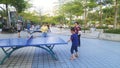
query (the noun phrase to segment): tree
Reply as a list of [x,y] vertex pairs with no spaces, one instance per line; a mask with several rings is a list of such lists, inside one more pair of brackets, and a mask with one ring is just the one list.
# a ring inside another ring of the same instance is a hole
[[25,13],[27,12],[23,12],[19,14],[26,20],[29,20],[33,22],[38,23],[40,22],[40,17],[38,15],[37,16],[35,12],[30,13],[30,12]]
[[28,1],[24,0],[1,0],[0,3],[1,4],[5,4],[6,5],[6,9],[8,9],[8,5],[15,7],[15,8],[18,12],[22,12],[23,11],[27,8],[30,7],[30,3],[29,5]]
[[10,4],[10,5],[15,7],[18,13],[19,13],[32,6],[30,5],[32,4],[27,3],[29,2],[24,0],[9,0],[11,1]]
[[89,10],[90,12],[94,7],[98,6],[97,5],[95,0],[79,0],[83,2],[82,3],[84,10],[84,34],[85,32],[85,28],[87,28],[87,20],[88,22],[87,18],[88,14],[87,16]]
[[63,21],[61,21],[66,18],[62,15],[58,15],[53,17],[54,22],[62,24],[65,22],[65,19],[63,23]]
[[5,4],[6,6],[6,14],[7,22],[7,26],[8,28],[11,27],[11,24],[9,20],[8,11],[8,6],[12,6],[15,7],[16,11],[19,13],[23,11],[27,8],[28,2],[29,1],[21,0],[0,0],[0,4]]
[[120,2],[119,0],[104,0],[103,3],[104,4],[108,4],[113,5],[115,6],[111,8],[115,8],[113,9],[114,11],[114,15],[112,12],[112,16],[114,16],[114,29],[118,28],[117,27],[117,24],[118,20],[117,22],[118,16],[118,5]]
[[107,7],[103,9],[103,18],[105,21],[104,20],[105,24],[112,25],[114,24],[114,8],[112,7]]
[[81,3],[82,2],[76,1],[71,1],[69,2],[68,2],[62,5],[61,10],[64,14],[65,12],[65,17],[66,15],[69,19],[71,23],[72,20],[73,15],[74,16],[78,17],[79,15],[80,17],[83,12],[83,7]]
[[118,28],[117,27],[117,20],[118,16],[117,18],[118,10],[118,0],[115,0],[115,12],[114,25],[114,29]]

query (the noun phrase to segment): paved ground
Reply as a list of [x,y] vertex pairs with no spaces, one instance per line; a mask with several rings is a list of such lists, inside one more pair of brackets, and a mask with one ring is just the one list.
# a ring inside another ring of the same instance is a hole
[[[28,47],[22,48],[16,51],[8,58],[4,64],[0,65],[0,68],[120,68],[120,57],[119,59],[120,53],[120,42],[115,42],[103,40],[95,39],[81,38],[81,47],[79,49],[79,58],[78,58],[74,60],[73,61],[69,60],[70,56],[70,49],[71,43],[70,43],[67,45],[63,45],[55,46],[54,51],[57,55],[59,59],[58,61],[53,60],[49,54],[45,51],[41,49],[33,47]],[[66,41],[69,39],[69,35],[65,35],[57,33],[60,35],[55,35],[53,36],[58,36],[62,38]],[[16,34],[6,34],[4,37],[15,37],[18,35]],[[0,49],[0,60],[4,55],[3,53]],[[28,35],[23,32],[22,35],[23,33],[22,37],[24,37]],[[0,34],[0,39],[1,37],[2,39],[3,35]],[[65,34],[69,34],[68,32]],[[38,35],[37,33],[36,35]]]

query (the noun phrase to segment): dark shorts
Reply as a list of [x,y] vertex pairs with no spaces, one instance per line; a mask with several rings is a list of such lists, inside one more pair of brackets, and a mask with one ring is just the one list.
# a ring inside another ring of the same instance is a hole
[[19,33],[21,30],[18,30]]
[[74,51],[77,52],[78,52],[78,51],[77,47],[79,46],[76,46],[72,45],[71,48],[72,49],[70,50],[72,55],[74,53]]

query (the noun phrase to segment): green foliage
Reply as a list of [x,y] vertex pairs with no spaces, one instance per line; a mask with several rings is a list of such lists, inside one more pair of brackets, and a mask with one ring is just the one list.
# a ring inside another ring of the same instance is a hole
[[0,13],[1,17],[5,17],[6,15],[5,11],[1,10],[0,9]]
[[61,15],[57,15],[59,16],[54,16],[53,19],[53,21],[60,24],[61,23],[62,25],[65,21],[65,17]]
[[113,24],[114,18],[108,17],[109,18],[105,18],[106,24],[111,25]]
[[114,8],[115,7],[108,7],[106,8],[105,8],[101,11],[103,11],[103,16],[106,17],[115,17],[113,16],[115,11]]
[[28,5],[30,8],[30,3],[29,5],[28,1],[24,0],[0,0],[0,4],[10,5],[15,7],[18,12],[19,13],[23,11],[27,8],[28,8]]
[[50,24],[50,23],[54,22],[53,19],[53,17],[50,17],[46,16],[44,20],[41,22],[46,22]]
[[11,4],[10,5],[14,6],[18,12],[19,13],[25,10],[28,3],[27,1],[23,0],[11,0]]
[[77,16],[81,15],[83,12],[83,8],[82,4],[78,1],[71,1],[73,2],[69,2],[63,5],[62,4],[61,10],[65,13],[69,15],[70,14]]
[[98,26],[100,27],[96,27],[96,29],[108,29],[108,27],[106,26]]
[[96,2],[90,2],[87,4],[87,8],[88,6],[90,11],[91,10],[95,7],[97,7],[97,6]]
[[88,17],[89,21],[98,21],[100,16],[99,15],[96,11],[95,13],[88,13]]
[[75,21],[79,22],[79,25],[83,25],[84,24],[84,20],[79,19]]
[[81,28],[81,30],[89,30],[89,28]]
[[19,14],[24,18],[24,19],[32,21],[37,23],[41,23],[42,25],[42,22],[46,22],[50,24],[60,24],[65,22],[62,22],[60,21],[64,19],[65,20],[64,16],[60,15],[56,16],[51,16],[51,17],[46,15],[39,17],[41,16],[36,15],[36,13],[35,12],[31,13],[27,13],[23,12]]
[[2,26],[4,25],[0,24],[0,28],[4,27]]
[[23,12],[19,14],[26,20],[29,20],[37,23],[40,22],[40,17],[36,15],[34,14],[36,13],[27,13]]
[[105,0],[104,3],[107,4],[113,4],[113,0]]
[[120,34],[120,29],[108,29],[103,31],[105,32],[103,33],[109,33]]

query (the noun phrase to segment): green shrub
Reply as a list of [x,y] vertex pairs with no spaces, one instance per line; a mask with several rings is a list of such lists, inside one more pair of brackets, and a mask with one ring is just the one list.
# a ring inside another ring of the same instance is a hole
[[89,28],[82,28],[82,30],[89,30]]
[[100,27],[96,27],[96,29],[108,29],[108,27],[106,25],[105,27],[101,26],[102,27],[98,26]]
[[104,30],[104,33],[109,33],[120,34],[120,29],[108,29]]
[[0,28],[4,27],[2,26],[4,25],[0,24]]

